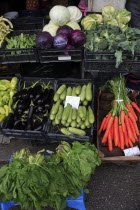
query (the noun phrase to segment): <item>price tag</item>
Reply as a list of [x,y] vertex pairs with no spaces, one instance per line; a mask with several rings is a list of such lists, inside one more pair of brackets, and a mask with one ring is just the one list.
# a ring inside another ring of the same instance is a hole
[[123,149],[125,156],[136,156],[140,155],[140,151],[138,146],[133,147],[128,149],[124,149],[124,151]]
[[60,56],[59,55],[58,60],[71,60],[71,56]]
[[72,108],[74,108],[78,109],[80,101],[80,97],[74,96],[66,96],[65,108],[68,103],[72,105]]

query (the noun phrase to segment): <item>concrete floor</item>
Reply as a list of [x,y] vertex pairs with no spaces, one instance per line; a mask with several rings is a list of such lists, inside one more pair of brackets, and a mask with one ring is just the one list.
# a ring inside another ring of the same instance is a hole
[[[139,189],[140,183],[140,163],[134,164],[103,164],[96,169],[95,173],[92,177],[87,187],[91,191],[86,197],[85,205],[87,210],[140,210],[140,187]],[[9,157],[14,152],[23,148],[29,148],[31,152],[36,152],[43,148],[54,151],[57,145],[57,144],[35,145],[34,146],[27,140],[18,140],[12,139],[10,144],[0,144],[0,164],[1,166],[9,161]],[[10,208],[13,210],[18,210],[21,208],[19,206]],[[43,208],[43,210],[51,210],[51,208]],[[70,210],[70,208],[66,208],[65,210]]]

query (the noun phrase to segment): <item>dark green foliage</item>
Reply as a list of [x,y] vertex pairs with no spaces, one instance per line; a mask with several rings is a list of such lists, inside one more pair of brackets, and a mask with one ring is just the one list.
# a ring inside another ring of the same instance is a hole
[[13,201],[20,204],[22,209],[31,209],[35,207],[37,210],[41,210],[41,207],[45,207],[49,206],[58,210],[66,208],[66,202],[67,196],[71,196],[71,197],[76,199],[80,194],[80,190],[83,189],[87,192],[85,188],[92,175],[94,174],[95,168],[101,164],[101,161],[98,155],[98,152],[95,146],[87,142],[85,143],[73,142],[71,145],[66,142],[62,142],[56,149],[56,153],[48,157],[44,157],[41,151],[36,154],[30,154],[29,150],[24,149],[14,154],[12,162],[0,168],[0,201]]

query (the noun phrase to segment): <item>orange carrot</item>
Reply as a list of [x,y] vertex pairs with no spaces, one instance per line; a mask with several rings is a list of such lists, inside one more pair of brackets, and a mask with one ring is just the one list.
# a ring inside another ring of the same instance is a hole
[[100,126],[98,133],[100,136],[101,131],[102,131],[107,118],[105,117],[104,117]]
[[128,137],[131,139],[133,139],[133,135],[131,130],[129,122],[128,117],[129,116],[125,115],[124,120],[126,125],[126,129],[128,133]]
[[125,132],[124,123],[124,118],[125,114],[124,110],[121,110],[120,114],[120,118],[122,126],[123,132]]
[[118,128],[119,126],[118,122],[118,118],[116,115],[114,119],[114,125],[113,123],[114,127],[114,142],[116,147],[118,144],[119,136],[119,132],[118,134],[119,130]]
[[135,102],[131,102],[132,107],[135,108],[140,114],[140,109],[136,103]]
[[[129,119],[129,123],[132,131],[133,133],[134,140],[138,140],[137,139],[137,136],[135,130],[135,129],[132,122],[130,118],[127,119]],[[136,141],[132,141],[134,142]]]
[[109,130],[108,137],[108,147],[109,151],[112,151],[113,149],[112,143],[111,132]]
[[122,127],[123,126],[119,125],[119,132],[120,144],[120,148],[123,149],[124,149],[124,137]]
[[114,118],[115,117],[111,116],[108,121],[108,122],[105,133],[102,139],[102,143],[104,143],[106,140],[108,136],[108,134],[110,130],[114,120]]
[[103,127],[103,130],[105,130],[107,126],[109,120],[112,115],[111,111],[106,117],[106,120]]
[[128,145],[128,133],[126,129],[126,125],[124,124],[125,131],[124,134],[124,142],[127,147]]
[[135,119],[136,120],[138,120],[138,118],[131,106],[129,104],[125,104],[125,105],[129,112],[131,112]]
[[137,124],[135,120],[131,114],[132,113],[128,113],[128,115],[131,120],[131,122],[132,122],[135,129],[136,134],[139,136],[140,134]]
[[130,147],[133,147],[133,144],[129,138],[128,140],[128,144],[129,142]]

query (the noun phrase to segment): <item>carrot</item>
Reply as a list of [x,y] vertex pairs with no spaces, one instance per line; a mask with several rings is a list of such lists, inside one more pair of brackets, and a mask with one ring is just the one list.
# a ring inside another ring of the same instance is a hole
[[125,132],[124,123],[124,118],[125,114],[124,110],[121,110],[120,114],[120,118],[122,126],[123,132]]
[[102,131],[107,118],[105,117],[104,117],[100,126],[98,133],[100,136],[101,131]]
[[135,108],[140,114],[140,109],[136,103],[135,102],[131,102],[132,107]]
[[118,134],[119,130],[118,128],[119,126],[118,122],[118,118],[119,117],[115,116],[114,122],[113,126],[114,124],[114,142],[116,147],[118,144],[119,136],[119,132]]
[[125,115],[124,120],[126,125],[126,129],[128,133],[128,137],[131,139],[133,139],[133,135],[131,130],[128,118],[128,115]]
[[126,125],[124,124],[125,131],[124,134],[124,142],[127,147],[128,145],[128,134],[126,129]]
[[111,132],[109,130],[108,137],[108,147],[109,151],[112,151],[113,149],[112,143]]
[[111,129],[111,134],[112,142],[114,139],[114,128],[113,124],[114,124],[113,122]]
[[121,147],[120,140],[119,138],[118,140],[118,147],[120,148]]
[[134,140],[137,140],[137,136],[135,130],[135,129],[132,122],[130,118],[127,119],[129,119],[129,123],[132,131],[133,133]]
[[104,135],[102,139],[102,143],[104,143],[106,140],[108,136],[108,134],[113,123],[114,119],[114,118],[115,117],[111,116],[108,121],[107,127]]
[[139,130],[137,124],[135,120],[131,114],[132,113],[128,113],[128,115],[131,120],[131,122],[132,122],[135,129],[136,134],[139,136],[140,135]]
[[138,120],[138,118],[131,106],[129,104],[125,104],[125,105],[129,112],[131,112],[135,119],[136,120]]
[[129,138],[128,140],[128,144],[129,142],[130,147],[133,147],[133,144]]
[[105,130],[107,126],[109,120],[112,115],[111,111],[110,113],[108,113],[107,117],[106,115],[106,120],[103,127],[103,130]]
[[120,148],[123,149],[124,149],[124,137],[122,127],[123,126],[119,125],[119,132],[120,144]]

